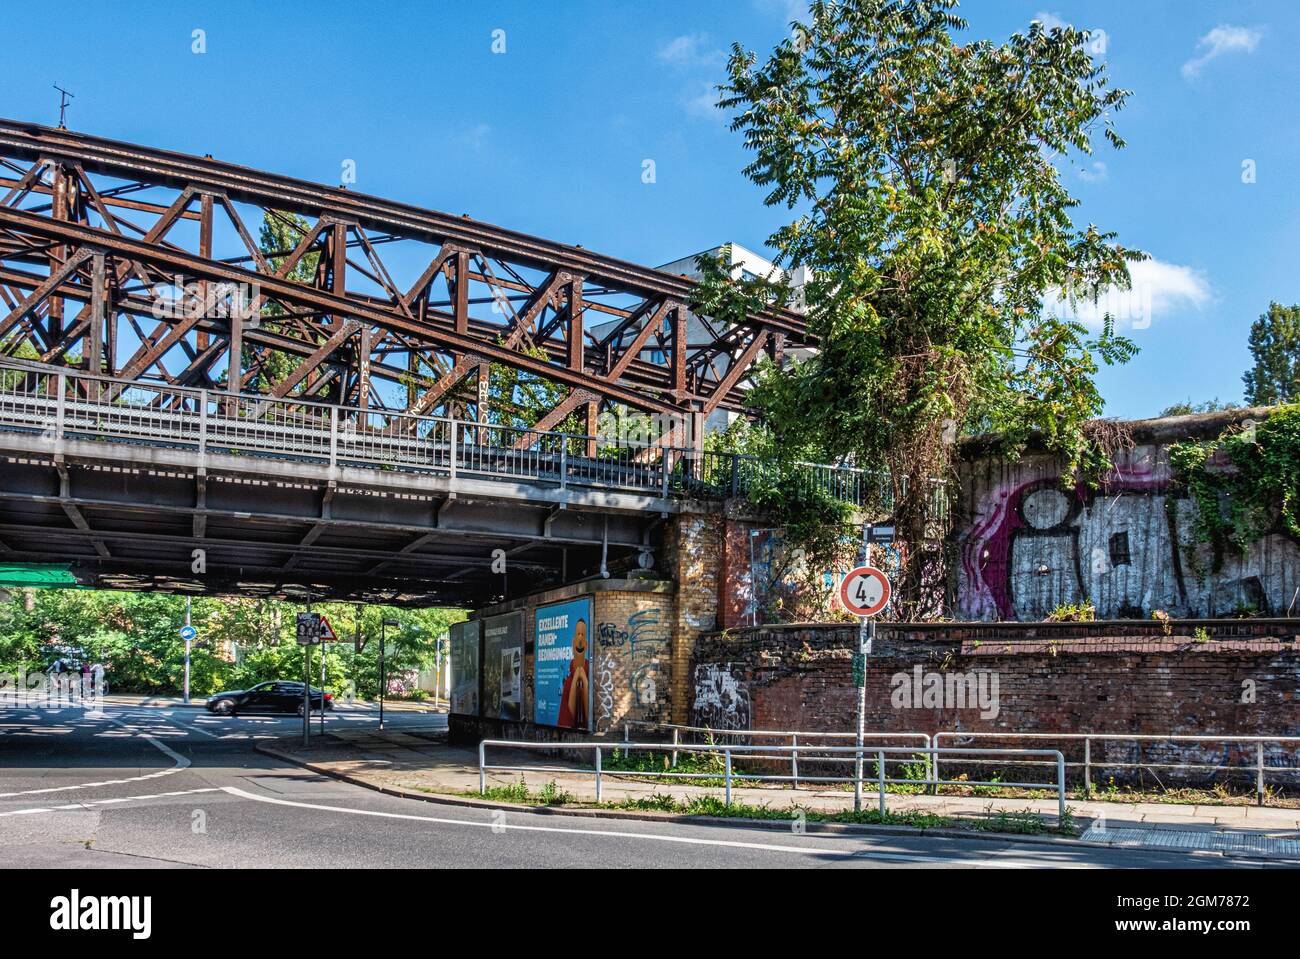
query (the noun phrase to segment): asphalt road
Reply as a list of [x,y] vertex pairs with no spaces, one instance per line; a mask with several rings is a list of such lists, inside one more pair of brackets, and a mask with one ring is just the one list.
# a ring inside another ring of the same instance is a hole
[[[840,868],[965,867],[987,869],[1039,867],[1166,867],[1259,866],[1258,862],[1210,855],[1034,845],[998,840],[886,835],[831,835],[733,826],[656,823],[463,808],[390,797],[308,772],[252,751],[254,738],[284,734],[300,727],[297,717],[221,719],[196,710],[109,707],[101,717],[70,709],[5,708],[0,703],[0,841],[6,867],[568,867],[572,866],[730,868],[759,867]],[[359,727],[378,721],[373,712],[339,710],[326,723]],[[444,717],[394,712],[390,725],[426,726]]]

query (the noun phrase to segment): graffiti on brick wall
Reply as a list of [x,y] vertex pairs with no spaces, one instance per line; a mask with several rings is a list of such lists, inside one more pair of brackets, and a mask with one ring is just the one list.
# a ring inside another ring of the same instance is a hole
[[750,698],[747,686],[732,673],[731,664],[697,664],[695,671],[694,701],[692,715],[694,725],[716,729],[733,730],[750,728],[751,717]]
[[661,610],[654,608],[639,611],[629,618],[631,655],[631,685],[635,703],[644,707],[658,703],[659,691],[663,685],[663,662],[668,653],[669,635],[666,628],[661,622]]
[[[984,620],[1041,619],[1060,606],[1092,602],[1101,618],[1147,618],[1157,608],[1177,617],[1215,617],[1250,609],[1265,615],[1285,613],[1300,582],[1300,549],[1281,534],[1265,536],[1241,555],[1222,556],[1218,570],[1197,575],[1188,567],[1187,546],[1196,508],[1189,500],[1172,495],[1168,463],[1160,446],[1139,446],[1118,461],[1096,490],[1081,484],[1064,490],[1059,481],[1059,464],[1044,456],[994,470],[972,467],[967,481],[974,503],[973,516],[959,532],[960,565],[956,599],[959,617]],[[1197,568],[1208,572],[1215,564],[1207,546],[1194,553]]]
[[683,612],[685,620],[694,628],[710,628],[716,623],[717,609],[717,592],[712,584],[716,582],[716,569],[707,561],[714,553],[705,547],[708,535],[708,524],[705,519],[697,517],[683,523],[681,529],[681,553],[680,564],[682,571],[681,580],[692,584],[694,590],[699,593],[699,598],[688,602]]
[[600,664],[597,674],[595,693],[597,702],[597,721],[600,728],[608,728],[612,721],[614,713],[615,673],[618,669],[618,660],[611,649],[602,649],[599,659]]
[[598,622],[596,630],[598,654],[595,688],[598,728],[605,728],[629,718],[654,720],[659,718],[660,705],[667,692],[666,670],[669,661],[670,637],[664,621],[667,617],[666,610],[657,605],[635,611],[622,620]]

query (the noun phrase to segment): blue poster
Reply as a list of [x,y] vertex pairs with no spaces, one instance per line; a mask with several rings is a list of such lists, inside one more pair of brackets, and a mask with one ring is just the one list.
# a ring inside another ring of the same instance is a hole
[[592,607],[590,597],[538,608],[535,612],[534,719],[539,724],[578,729],[589,729],[591,716],[590,645],[589,637],[592,617]]

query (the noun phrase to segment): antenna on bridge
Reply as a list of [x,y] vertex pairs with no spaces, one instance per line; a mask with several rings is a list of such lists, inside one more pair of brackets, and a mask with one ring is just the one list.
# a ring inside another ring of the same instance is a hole
[[57,83],[52,86],[61,93],[59,129],[66,129],[65,120],[66,114],[66,110],[69,104],[69,98],[76,96],[57,85]]

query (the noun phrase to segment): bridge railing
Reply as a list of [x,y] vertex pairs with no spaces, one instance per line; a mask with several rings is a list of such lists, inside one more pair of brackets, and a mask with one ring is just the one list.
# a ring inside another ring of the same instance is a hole
[[[781,467],[752,456],[510,426],[314,402],[291,397],[274,398],[119,379],[11,360],[0,363],[0,430],[36,433],[54,437],[172,447],[384,469],[491,478],[510,481],[623,490],[665,497],[743,495],[782,478]],[[888,504],[888,477],[848,467],[797,463],[793,481],[858,506]]]

